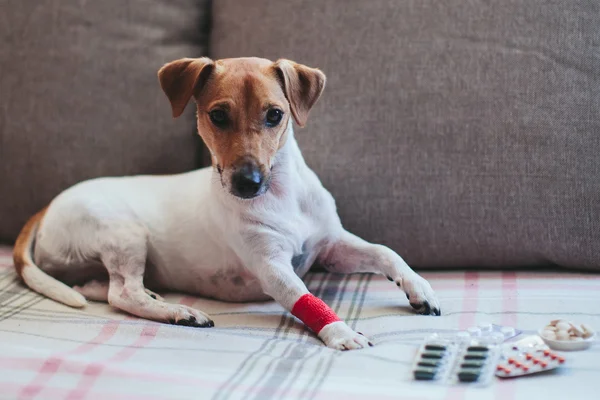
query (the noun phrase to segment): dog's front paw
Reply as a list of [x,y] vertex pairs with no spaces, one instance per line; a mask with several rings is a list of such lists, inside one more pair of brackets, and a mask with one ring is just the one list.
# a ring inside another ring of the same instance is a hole
[[328,347],[339,350],[347,350],[360,349],[373,345],[365,336],[352,330],[347,324],[342,321],[338,321],[329,324],[322,328],[318,335],[321,339]]
[[439,302],[430,284],[423,278],[415,273],[394,280],[399,287],[404,290],[411,306],[415,309],[417,313],[424,315],[433,315],[437,316],[441,315],[441,311]]

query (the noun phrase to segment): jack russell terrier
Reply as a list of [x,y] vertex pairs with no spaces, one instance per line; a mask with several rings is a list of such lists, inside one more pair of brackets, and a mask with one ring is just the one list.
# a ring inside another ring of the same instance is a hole
[[305,162],[294,136],[292,119],[302,128],[307,121],[309,112],[324,90],[326,77],[321,71],[283,59],[276,62],[257,58],[224,59],[216,61],[206,58],[184,58],[164,65],[158,72],[160,84],[170,102],[174,118],[179,117],[192,96],[197,104],[197,130],[211,153],[212,167],[172,176],[142,176],[95,179],[80,183],[64,191],[26,223],[14,246],[14,262],[16,271],[30,288],[50,298],[73,307],[84,307],[86,300],[105,301],[114,307],[142,318],[186,326],[211,327],[215,325],[207,314],[187,306],[167,303],[148,289],[180,291],[226,301],[240,302],[273,299],[301,320],[329,347],[342,350],[359,349],[371,344],[367,338],[351,329],[321,300],[309,293],[302,279],[314,262],[335,273],[381,273],[404,291],[412,307],[420,314],[440,316],[440,306],[430,284],[411,269],[400,256],[385,246],[368,243],[342,228],[333,198]]

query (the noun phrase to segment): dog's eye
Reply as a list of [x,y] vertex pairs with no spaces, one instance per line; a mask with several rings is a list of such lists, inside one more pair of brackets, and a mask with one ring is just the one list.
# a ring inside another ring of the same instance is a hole
[[209,112],[209,117],[212,123],[218,127],[223,127],[227,125],[228,121],[228,117],[227,113],[223,110],[219,109],[216,109]]
[[271,109],[267,112],[266,119],[266,125],[270,127],[273,127],[278,125],[281,121],[283,116],[283,112],[281,110],[275,109]]

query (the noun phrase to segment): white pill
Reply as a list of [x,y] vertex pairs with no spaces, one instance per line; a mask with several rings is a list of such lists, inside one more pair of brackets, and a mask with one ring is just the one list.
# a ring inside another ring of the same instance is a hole
[[547,339],[551,340],[555,340],[557,337],[555,331],[545,330],[542,332],[542,336]]
[[504,327],[501,329],[501,333],[505,336],[514,336],[515,334],[515,329],[512,327]]
[[590,326],[586,324],[582,324],[581,327],[584,333],[583,332],[583,336],[584,338],[588,338],[594,335],[594,331]]
[[491,336],[493,340],[502,340],[504,339],[504,335],[503,334],[498,332],[493,332]]
[[571,328],[571,324],[565,321],[561,321],[555,325],[558,331],[567,331]]
[[571,337],[570,340],[575,342],[582,341],[583,341],[583,338],[581,337],[574,336],[576,337]]
[[568,340],[570,337],[569,333],[566,331],[561,330],[556,333],[556,338],[559,340]]
[[480,329],[476,327],[472,327],[467,329],[468,333],[472,336],[481,336],[481,329]]
[[570,332],[570,329],[557,329],[556,332],[568,332],[566,333]]
[[576,325],[573,325],[569,332],[571,335],[572,336],[582,337],[584,333],[583,330],[579,329]]

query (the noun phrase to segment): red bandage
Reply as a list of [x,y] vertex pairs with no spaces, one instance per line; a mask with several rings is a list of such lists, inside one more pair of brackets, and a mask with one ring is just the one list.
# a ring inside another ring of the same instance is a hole
[[322,328],[331,323],[339,321],[341,320],[339,318],[331,308],[320,299],[309,293],[300,297],[293,307],[292,314],[298,318],[315,333],[318,334]]

